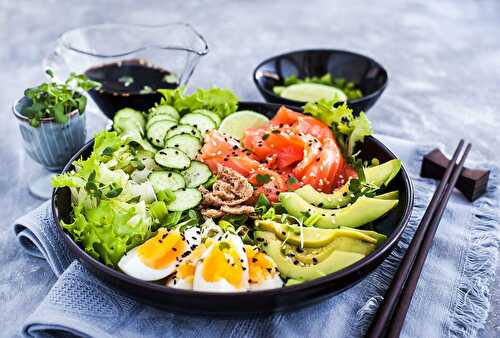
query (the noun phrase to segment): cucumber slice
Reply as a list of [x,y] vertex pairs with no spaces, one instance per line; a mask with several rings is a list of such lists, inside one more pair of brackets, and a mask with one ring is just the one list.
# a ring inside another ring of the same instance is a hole
[[167,207],[169,211],[182,211],[186,210],[191,209],[197,206],[201,203],[202,197],[201,193],[197,189],[189,188],[188,189],[175,191],[174,193],[175,197],[176,197],[174,201],[170,203]]
[[151,108],[149,114],[149,118],[152,118],[153,116],[160,115],[169,115],[174,118],[173,119],[177,121],[180,117],[179,114],[175,108],[171,106],[167,105],[158,105],[158,106]]
[[113,128],[117,131],[121,133],[128,131],[137,131],[140,135],[144,135],[144,131],[145,121],[144,117],[141,112],[134,110],[130,108],[125,108],[118,111],[115,115],[113,119]]
[[146,123],[145,118],[141,112],[133,109],[131,108],[124,108],[115,113],[114,120],[116,119],[119,120],[123,119],[125,120],[129,119],[133,119],[137,121],[141,127],[144,127]]
[[189,134],[196,137],[202,141],[203,138],[201,132],[195,127],[191,125],[179,125],[171,127],[167,134],[166,138],[168,139],[174,136],[181,134]]
[[186,124],[191,125],[195,127],[200,130],[203,135],[208,131],[216,128],[216,123],[209,117],[205,115],[196,113],[190,113],[185,115],[181,118],[179,122],[182,124]]
[[182,150],[190,159],[194,159],[197,155],[202,146],[201,141],[196,137],[192,135],[188,134],[180,134],[167,139],[165,143],[165,147],[176,148]]
[[220,117],[215,113],[211,111],[204,109],[199,109],[192,112],[194,113],[198,113],[209,117],[215,122],[217,127],[221,124],[222,121]]
[[147,131],[147,135],[148,139],[152,142],[152,144],[158,147],[164,147],[164,145],[165,137],[168,131],[172,126],[176,125],[176,122],[170,121],[159,121],[151,125]]
[[152,185],[155,192],[156,193],[167,190],[174,191],[185,188],[186,184],[185,180],[181,174],[175,172],[167,171],[155,171],[150,174],[148,178]]
[[164,167],[175,169],[179,169],[183,170],[189,167],[191,161],[189,157],[185,153],[178,149],[174,148],[166,148],[159,151],[155,154],[155,161],[160,165]]
[[156,115],[149,119],[146,124],[146,129],[149,129],[151,126],[153,124],[160,121],[169,121],[177,123],[177,119],[176,121],[172,116],[163,114],[161,115]]
[[182,172],[182,176],[183,175],[186,182],[186,186],[189,188],[194,188],[199,186],[208,181],[212,175],[212,174],[208,166],[198,161],[191,161],[190,167]]
[[117,119],[115,118],[113,121],[113,129],[117,131],[121,134],[121,133],[132,132],[139,134],[140,136],[144,135],[144,128],[140,125],[138,121],[132,118],[125,118],[124,117]]

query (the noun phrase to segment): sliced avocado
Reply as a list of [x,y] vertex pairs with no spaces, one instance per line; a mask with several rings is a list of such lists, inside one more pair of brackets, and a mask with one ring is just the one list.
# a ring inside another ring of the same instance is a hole
[[290,278],[305,281],[318,278],[342,269],[362,259],[365,255],[359,253],[334,250],[323,260],[315,264],[304,264],[295,258],[286,256],[286,254],[282,253],[282,243],[274,234],[267,232],[270,238],[273,235],[274,239],[269,239],[263,247],[263,250],[273,259],[282,275]]
[[340,229],[352,230],[356,230],[356,231],[364,234],[369,236],[375,240],[376,240],[377,245],[379,245],[386,241],[387,237],[386,235],[379,233],[375,231],[369,230],[365,230],[349,228],[342,228]]
[[395,200],[399,199],[399,191],[397,190],[393,191],[392,191],[379,195],[378,195],[373,198],[382,199],[391,200]]
[[[306,247],[302,248],[298,245],[287,242],[282,244],[282,253],[294,257],[299,261],[305,264],[311,264],[323,261],[335,250],[358,253],[367,255],[375,250],[382,241],[378,241],[377,237],[370,233],[386,237],[375,232],[367,232],[355,229],[347,228],[331,230],[336,233],[335,238],[329,243],[322,247],[310,248]],[[275,240],[280,238],[275,234],[267,231],[256,231],[255,235],[259,244],[263,247],[270,241]]]
[[288,279],[285,285],[286,286],[290,286],[297,285],[303,283],[303,281],[295,279],[289,278],[291,279]]
[[397,159],[394,159],[373,167],[364,168],[364,173],[366,181],[371,184],[378,186],[378,187],[387,186],[390,182],[397,174],[401,168],[401,161]]
[[299,218],[303,216],[303,213],[318,214],[321,216],[315,226],[321,228],[337,228],[341,226],[350,227],[357,227],[373,221],[384,215],[398,204],[398,200],[389,200],[370,198],[363,196],[359,198],[352,205],[339,209],[333,209],[333,210],[316,207],[306,201],[294,192],[284,192],[279,195],[281,204],[287,211],[291,215]]
[[274,233],[276,237],[285,242],[297,246],[301,245],[306,248],[317,248],[325,246],[340,237],[348,237],[357,240],[364,241],[370,243],[377,243],[381,235],[385,241],[385,236],[373,231],[360,230],[350,228],[328,229],[313,227],[303,227],[293,224],[284,224],[268,220],[255,220],[255,226],[257,230],[266,231]]
[[[350,182],[348,182],[333,192],[334,193],[329,194],[317,191],[311,185],[306,185],[294,191],[305,200],[315,206],[329,209],[343,207],[352,201],[352,196],[349,191],[349,186]],[[365,178],[367,183],[372,184],[380,188],[383,186],[387,186],[392,179],[397,175],[401,167],[401,161],[397,159],[394,159],[382,164],[364,169]],[[397,198],[389,198],[391,199],[398,199]]]
[[349,183],[347,183],[342,186],[334,191],[333,193],[329,194],[317,191],[310,185],[306,185],[294,191],[298,194],[298,195],[308,202],[316,206],[325,208],[329,209],[346,206],[352,199],[351,195],[349,191]]
[[[302,231],[297,225],[280,224],[282,223],[275,222],[268,220],[256,220],[255,225],[257,230],[262,230],[272,232],[281,240],[294,245],[301,245],[302,242],[304,247],[313,247],[315,248],[324,246],[331,242],[336,236],[334,229],[325,229],[310,227],[302,227]],[[301,231],[303,236],[301,238]]]

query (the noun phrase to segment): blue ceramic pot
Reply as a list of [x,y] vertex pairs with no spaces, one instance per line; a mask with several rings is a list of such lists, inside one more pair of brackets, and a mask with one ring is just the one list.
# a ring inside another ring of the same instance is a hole
[[39,126],[35,128],[30,125],[30,120],[25,116],[21,114],[22,109],[24,105],[29,104],[25,96],[13,106],[13,112],[18,121],[24,147],[29,156],[35,161],[52,171],[60,171],[72,156],[75,153],[84,145],[86,136],[85,114],[81,114],[76,110],[70,113],[68,123],[64,124],[57,123],[53,118],[43,118]]

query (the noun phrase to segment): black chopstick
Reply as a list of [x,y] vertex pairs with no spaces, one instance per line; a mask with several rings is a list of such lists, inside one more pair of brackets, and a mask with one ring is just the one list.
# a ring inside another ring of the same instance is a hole
[[406,282],[405,287],[400,296],[399,301],[394,310],[394,315],[387,330],[389,338],[399,337],[411,301],[427,256],[432,244],[438,226],[451,195],[462,170],[466,159],[471,148],[471,144],[468,144],[458,165],[453,172],[451,179],[446,188],[441,202],[436,212],[426,233],[422,244]]
[[369,329],[366,335],[367,338],[377,338],[381,337],[387,324],[389,321],[395,305],[404,286],[405,282],[414,262],[419,250],[426,231],[439,204],[446,186],[451,176],[452,171],[455,166],[457,159],[463,148],[464,144],[464,140],[460,140],[451,160],[426,210],[402,261],[389,287]]

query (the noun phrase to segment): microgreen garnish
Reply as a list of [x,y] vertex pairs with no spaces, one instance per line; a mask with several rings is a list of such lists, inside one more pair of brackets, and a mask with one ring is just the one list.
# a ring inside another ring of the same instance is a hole
[[256,176],[256,180],[259,185],[262,185],[267,183],[270,182],[271,179],[269,174],[257,174]]
[[162,81],[166,83],[173,84],[177,83],[177,76],[174,74],[168,74],[163,77]]
[[262,214],[268,210],[270,206],[270,202],[269,201],[263,193],[260,193],[255,204],[255,210],[257,213]]
[[118,82],[123,83],[123,84],[125,87],[129,87],[134,81],[133,77],[129,76],[123,76],[118,79]]
[[104,195],[109,198],[114,198],[120,195],[123,190],[123,188],[119,186],[115,183],[112,183],[110,186],[110,190]]
[[142,196],[138,195],[128,200],[126,203],[133,204],[138,203],[140,201],[141,197]]
[[154,90],[149,86],[145,85],[139,92],[139,94],[145,95],[146,94],[150,94],[154,93]]
[[30,119],[30,122],[33,127],[39,127],[41,119],[52,117],[58,123],[62,124],[67,123],[69,119],[68,114],[77,109],[81,115],[85,110],[87,100],[82,92],[98,87],[99,83],[89,80],[85,75],[72,73],[64,83],[57,83],[53,81],[54,74],[51,70],[47,70],[46,73],[51,81],[25,90],[24,95],[28,100],[28,104],[22,109],[21,113],[25,116]]

